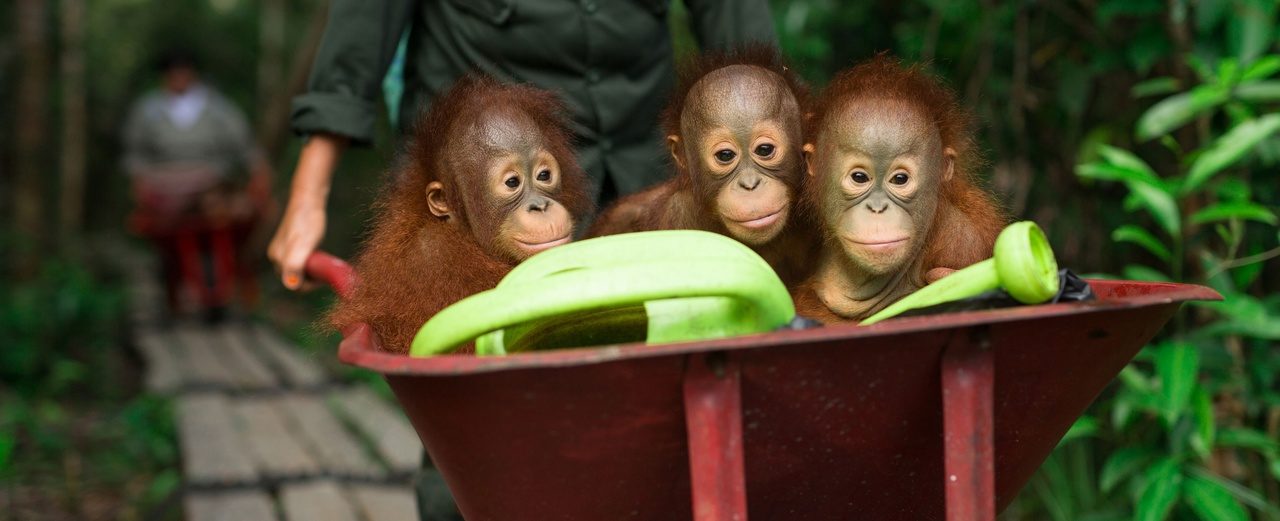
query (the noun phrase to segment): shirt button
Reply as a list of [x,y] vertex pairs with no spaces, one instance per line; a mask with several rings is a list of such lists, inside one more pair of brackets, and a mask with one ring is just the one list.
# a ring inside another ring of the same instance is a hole
[[598,83],[601,79],[600,73],[598,69],[592,68],[587,71],[587,78],[588,82],[593,84]]
[[612,141],[607,138],[600,140],[600,146],[603,151],[608,152],[612,149]]
[[597,11],[598,7],[597,3],[593,1],[589,0],[583,3],[583,7],[587,13],[594,13]]

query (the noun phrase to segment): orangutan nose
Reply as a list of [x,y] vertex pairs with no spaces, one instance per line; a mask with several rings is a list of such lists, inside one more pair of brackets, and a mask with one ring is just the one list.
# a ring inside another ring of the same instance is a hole
[[538,197],[529,203],[528,211],[533,212],[545,212],[550,204],[550,200],[542,197]]
[[758,175],[749,175],[738,179],[737,184],[742,188],[748,191],[753,191],[762,183],[762,177]]
[[878,214],[885,212],[888,209],[889,203],[888,201],[880,200],[873,200],[866,203],[867,208],[873,213]]

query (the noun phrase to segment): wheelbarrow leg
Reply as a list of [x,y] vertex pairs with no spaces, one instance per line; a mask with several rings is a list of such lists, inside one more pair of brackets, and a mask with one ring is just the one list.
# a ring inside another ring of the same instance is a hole
[[986,328],[958,332],[953,337],[942,357],[941,380],[944,428],[946,512],[948,521],[991,521],[995,520],[993,418],[994,358],[988,342]]
[[698,521],[747,521],[747,512],[742,430],[740,386],[740,373],[736,361],[722,352],[695,354],[689,356],[683,384],[683,391],[689,454],[693,508],[693,520]]

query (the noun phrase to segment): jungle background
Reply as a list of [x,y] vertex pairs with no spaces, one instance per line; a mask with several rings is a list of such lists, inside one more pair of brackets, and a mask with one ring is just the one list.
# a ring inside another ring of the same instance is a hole
[[[1224,294],[1224,302],[1190,305],[1148,346],[1076,424],[1003,518],[1041,520],[1280,519],[1280,261],[1280,174],[1280,59],[1277,2],[1269,0],[857,0],[772,0],[782,48],[805,77],[819,87],[838,70],[881,51],[930,64],[982,119],[980,138],[988,162],[981,174],[1013,216],[1038,221],[1048,232],[1061,264],[1090,275],[1203,283]],[[134,97],[157,84],[151,62],[157,50],[181,44],[197,51],[204,76],[247,111],[275,167],[277,197],[284,196],[300,142],[287,129],[288,99],[301,89],[324,22],[323,0],[13,0],[0,9],[0,220],[0,519],[37,511],[42,519],[149,519],[180,484],[169,403],[139,391],[137,361],[122,346],[123,281],[97,243],[122,234],[130,197],[119,163],[121,120]],[[349,256],[363,231],[371,197],[396,149],[386,122],[376,147],[347,153],[336,177],[325,249]],[[324,292],[285,295],[263,261],[262,276],[268,302],[260,312],[318,350],[331,353],[335,339],[307,327],[331,297]],[[670,14],[680,55],[697,50],[678,1]]]

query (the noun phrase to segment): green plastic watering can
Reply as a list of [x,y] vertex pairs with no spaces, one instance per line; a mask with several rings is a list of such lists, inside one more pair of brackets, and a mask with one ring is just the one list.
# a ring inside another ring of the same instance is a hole
[[673,230],[624,234],[570,243],[535,255],[514,268],[494,289],[473,295],[439,312],[421,328],[410,347],[411,356],[427,356],[449,352],[473,340],[478,355],[498,355],[529,350],[576,347],[642,341],[652,344],[718,338],[771,331],[790,322],[796,313],[785,286],[767,263],[749,248],[729,238],[714,233],[686,230]]

